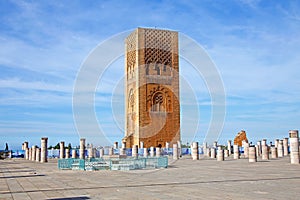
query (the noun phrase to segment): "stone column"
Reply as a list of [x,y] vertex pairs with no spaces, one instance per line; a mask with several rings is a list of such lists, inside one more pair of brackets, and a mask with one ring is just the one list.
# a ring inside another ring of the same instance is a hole
[[70,158],[70,150],[71,149],[67,148],[65,150],[65,157],[66,159]]
[[144,142],[140,141],[140,148],[143,149],[144,147]]
[[25,159],[28,160],[29,160],[29,150],[28,146],[25,150]]
[[122,149],[126,149],[126,142],[122,142],[122,146],[121,147]]
[[213,141],[213,146],[216,150],[218,146],[218,145],[217,141],[216,141],[214,143]]
[[244,157],[247,158],[249,157],[249,143],[245,142],[244,145]]
[[114,148],[113,147],[109,147],[109,153],[108,151],[109,156],[115,155],[114,154]]
[[233,149],[234,153],[233,151],[234,155],[234,159],[239,159],[240,158],[239,151],[239,146],[237,145],[233,145]]
[[257,148],[253,146],[250,146],[249,149],[249,162],[257,162],[257,153],[256,152]]
[[217,161],[224,161],[224,151],[221,147],[221,146],[218,147],[217,156]]
[[118,149],[118,142],[114,142],[114,149]]
[[261,146],[267,146],[267,140],[265,139],[264,138],[261,142]]
[[36,150],[36,160],[34,161],[39,162],[40,162],[40,155],[41,151],[40,148],[37,147]]
[[76,149],[72,149],[72,158],[76,159],[74,158],[78,157],[76,155]]
[[36,145],[32,146],[32,155],[31,160],[34,161],[36,160],[36,146],[34,146]]
[[273,146],[275,147],[271,147],[271,154],[273,159],[274,159],[278,158],[277,149],[277,147]]
[[291,164],[299,164],[299,137],[298,130],[291,130],[289,131],[290,145],[290,156]]
[[205,141],[203,144],[203,154],[206,155],[207,155],[207,143]]
[[154,157],[155,155],[154,147],[150,147],[150,157]]
[[262,145],[262,160],[269,160],[269,150],[267,145]]
[[257,148],[258,152],[255,153],[259,156],[261,156],[261,145],[262,147],[261,141],[257,141],[258,150]]
[[260,156],[259,151],[259,145],[257,145],[259,144],[255,145],[256,151],[256,157],[259,157]]
[[104,148],[102,148],[99,150],[100,158],[103,158],[104,154]]
[[278,148],[279,139],[275,139],[275,147]]
[[207,157],[211,157],[211,148],[207,148],[206,151],[206,155]]
[[278,146],[277,149],[278,153],[278,157],[283,157],[283,140],[279,140]]
[[231,151],[231,140],[228,140],[227,143],[227,147],[229,155],[230,156],[232,152]]
[[[93,151],[93,145],[91,144],[88,150],[88,158],[94,158]],[[117,144],[117,146],[118,146],[118,145]]]
[[170,143],[168,142],[166,142],[166,149],[169,149],[170,147]]
[[181,142],[179,141],[177,141],[178,155],[180,158],[182,156],[181,147]]
[[47,137],[43,137],[42,139],[41,137],[41,163],[49,162],[48,161],[48,157],[47,159],[48,155],[48,151],[47,147],[48,149],[47,144],[48,139]]
[[138,145],[133,145],[132,148],[132,157],[134,158],[138,158]]
[[216,150],[213,146],[211,149],[211,158],[216,158]]
[[284,156],[288,156],[288,138],[284,138],[283,142]]
[[178,144],[173,144],[173,158],[174,160],[178,160],[179,156],[178,155]]
[[60,154],[59,152],[60,156],[60,159],[64,159],[65,157],[65,142],[61,141],[60,144],[60,152],[59,150]]
[[156,157],[161,157],[161,148],[160,147],[156,147]]
[[193,142],[192,145],[192,159],[195,160],[199,160],[199,155],[198,146],[198,142]]
[[30,160],[32,160],[32,148],[29,148],[29,149],[28,153],[29,151],[28,160],[32,161]]
[[148,157],[148,149],[147,148],[143,148],[143,157]]
[[27,147],[28,149],[28,142],[26,140],[23,144],[23,148],[25,148],[22,150],[26,150]]
[[119,151],[120,151],[119,154],[122,155],[126,155],[126,153],[125,148],[120,148]]
[[227,157],[229,157],[229,151],[230,150],[226,149],[224,151],[224,155],[225,159]]
[[85,159],[85,138],[81,138],[80,140],[80,144],[79,157],[81,159]]

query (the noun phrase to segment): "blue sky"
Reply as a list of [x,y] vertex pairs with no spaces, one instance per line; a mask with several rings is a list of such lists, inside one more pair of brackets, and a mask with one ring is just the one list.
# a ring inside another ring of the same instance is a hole
[[[77,146],[80,137],[74,124],[72,108],[72,93],[77,74],[83,62],[97,45],[113,35],[139,27],[154,27],[175,30],[192,38],[204,48],[218,69],[223,81],[226,92],[226,117],[223,130],[218,141],[223,144],[228,139],[232,139],[240,129],[245,129],[250,140],[255,141],[263,138],[272,139],[287,137],[289,129],[299,129],[300,119],[300,81],[299,77],[300,53],[300,3],[296,1],[259,1],[251,0],[213,1],[48,1],[0,1],[0,97],[0,149],[4,148],[7,141],[12,148],[19,148],[23,141],[28,140],[30,145],[39,144],[42,136],[49,136],[49,144],[55,144],[62,140]],[[211,100],[203,79],[193,73],[187,62],[180,60],[181,72],[191,86],[191,92],[183,96],[183,121],[182,128],[183,142],[190,142],[190,137],[186,137],[190,127],[198,124],[191,119],[199,115],[199,126],[194,135],[196,140],[201,142],[207,131],[211,116]],[[117,84],[122,77],[124,68],[122,57],[112,64],[96,91],[96,115],[110,141],[121,140],[123,133],[114,120],[115,115],[122,116],[122,104],[113,105],[115,112],[111,108],[111,92],[115,87],[122,88],[122,83]],[[189,104],[190,95],[196,95],[197,106]]]

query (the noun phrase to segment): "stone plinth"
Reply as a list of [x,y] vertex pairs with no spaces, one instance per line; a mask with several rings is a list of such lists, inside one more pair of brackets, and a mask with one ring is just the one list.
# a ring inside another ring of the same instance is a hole
[[265,145],[262,145],[262,160],[269,160],[269,147]]
[[192,159],[195,160],[199,160],[199,155],[198,146],[198,142],[193,142],[192,145]]
[[240,158],[239,151],[239,146],[235,144],[233,147],[234,155],[234,159],[239,159]]
[[174,160],[178,160],[179,157],[178,152],[178,145],[177,144],[173,144],[173,158]]
[[66,158],[65,157],[65,142],[61,141],[60,144],[60,152],[59,150],[60,159]]

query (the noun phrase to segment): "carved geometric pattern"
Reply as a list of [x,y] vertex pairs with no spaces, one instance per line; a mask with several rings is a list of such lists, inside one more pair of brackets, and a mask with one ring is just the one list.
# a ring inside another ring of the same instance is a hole
[[167,31],[147,30],[146,28],[145,33],[145,63],[148,64],[155,63],[167,65],[171,66],[172,62],[171,63],[172,57],[172,43],[174,35],[174,33],[172,32]]
[[127,55],[127,73],[131,73],[134,69],[134,68],[136,61],[136,32],[134,32],[129,36],[127,37],[126,41],[127,47],[126,51]]

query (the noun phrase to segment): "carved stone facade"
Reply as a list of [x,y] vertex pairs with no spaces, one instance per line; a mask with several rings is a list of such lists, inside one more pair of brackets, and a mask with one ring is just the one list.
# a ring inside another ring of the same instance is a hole
[[126,75],[125,82],[125,115],[126,123],[125,121],[126,130],[123,142],[126,142],[126,147],[132,147],[132,145],[140,145],[140,141],[144,143],[144,147],[157,146],[164,147],[166,142],[175,143],[180,140],[180,110],[179,87],[178,41],[178,33],[174,31],[143,28],[138,28],[126,38],[125,45],[125,71]]

